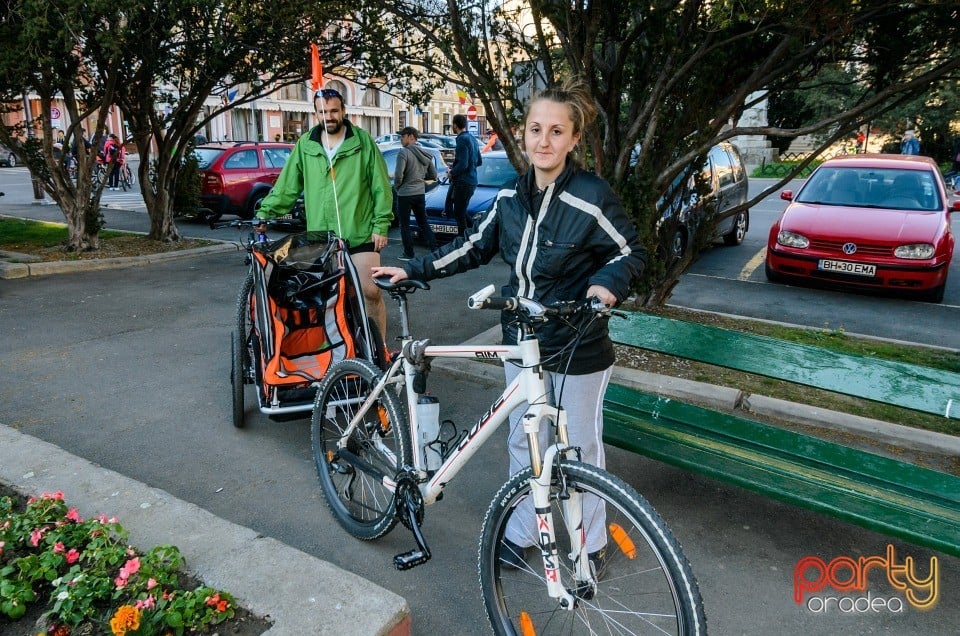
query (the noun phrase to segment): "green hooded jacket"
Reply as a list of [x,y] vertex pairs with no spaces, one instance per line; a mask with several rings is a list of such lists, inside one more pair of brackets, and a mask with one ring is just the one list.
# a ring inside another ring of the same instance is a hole
[[391,185],[383,156],[368,133],[346,121],[345,137],[334,158],[332,172],[329,160],[321,142],[322,127],[316,126],[300,138],[283,168],[271,192],[263,201],[257,215],[260,219],[286,215],[303,191],[307,231],[334,231],[352,247],[371,242],[371,234],[387,235],[393,218]]

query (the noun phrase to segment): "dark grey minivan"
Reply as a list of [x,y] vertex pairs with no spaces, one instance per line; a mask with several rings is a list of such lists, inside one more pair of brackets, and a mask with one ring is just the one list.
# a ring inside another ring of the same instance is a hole
[[721,240],[727,245],[738,245],[742,243],[749,227],[749,211],[745,209],[724,218],[725,212],[745,202],[748,195],[748,179],[742,159],[736,146],[728,142],[723,142],[711,148],[707,160],[698,174],[681,173],[658,204],[662,214],[657,226],[662,250],[661,256],[671,263],[685,255],[697,228],[704,223],[716,223],[708,243]]

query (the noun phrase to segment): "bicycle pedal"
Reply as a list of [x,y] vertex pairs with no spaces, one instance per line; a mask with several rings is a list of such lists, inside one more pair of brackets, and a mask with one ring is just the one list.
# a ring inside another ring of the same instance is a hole
[[429,553],[419,550],[412,550],[405,553],[399,554],[394,557],[394,564],[397,570],[402,571],[407,570],[427,562],[432,557]]

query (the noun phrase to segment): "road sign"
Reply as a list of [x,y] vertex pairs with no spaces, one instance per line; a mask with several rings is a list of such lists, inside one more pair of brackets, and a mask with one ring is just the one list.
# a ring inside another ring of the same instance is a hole
[[473,121],[477,121],[477,110],[474,105],[470,105],[467,109],[466,114],[468,120]]
[[61,111],[56,107],[51,107],[50,115],[51,119],[60,119],[61,115]]
[[479,137],[479,122],[474,120],[467,122],[467,132],[475,137]]

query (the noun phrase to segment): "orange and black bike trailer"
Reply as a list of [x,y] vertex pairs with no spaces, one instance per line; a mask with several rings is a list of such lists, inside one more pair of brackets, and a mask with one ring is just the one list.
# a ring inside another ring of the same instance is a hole
[[250,250],[251,268],[238,296],[237,327],[231,338],[231,380],[233,392],[233,422],[236,427],[244,427],[245,407],[245,385],[254,384],[261,413],[281,419],[285,415],[311,411],[317,385],[331,365],[344,358],[363,357],[383,367],[385,354],[382,336],[372,319],[367,316],[358,276],[343,240],[328,232],[306,232],[255,245]]

